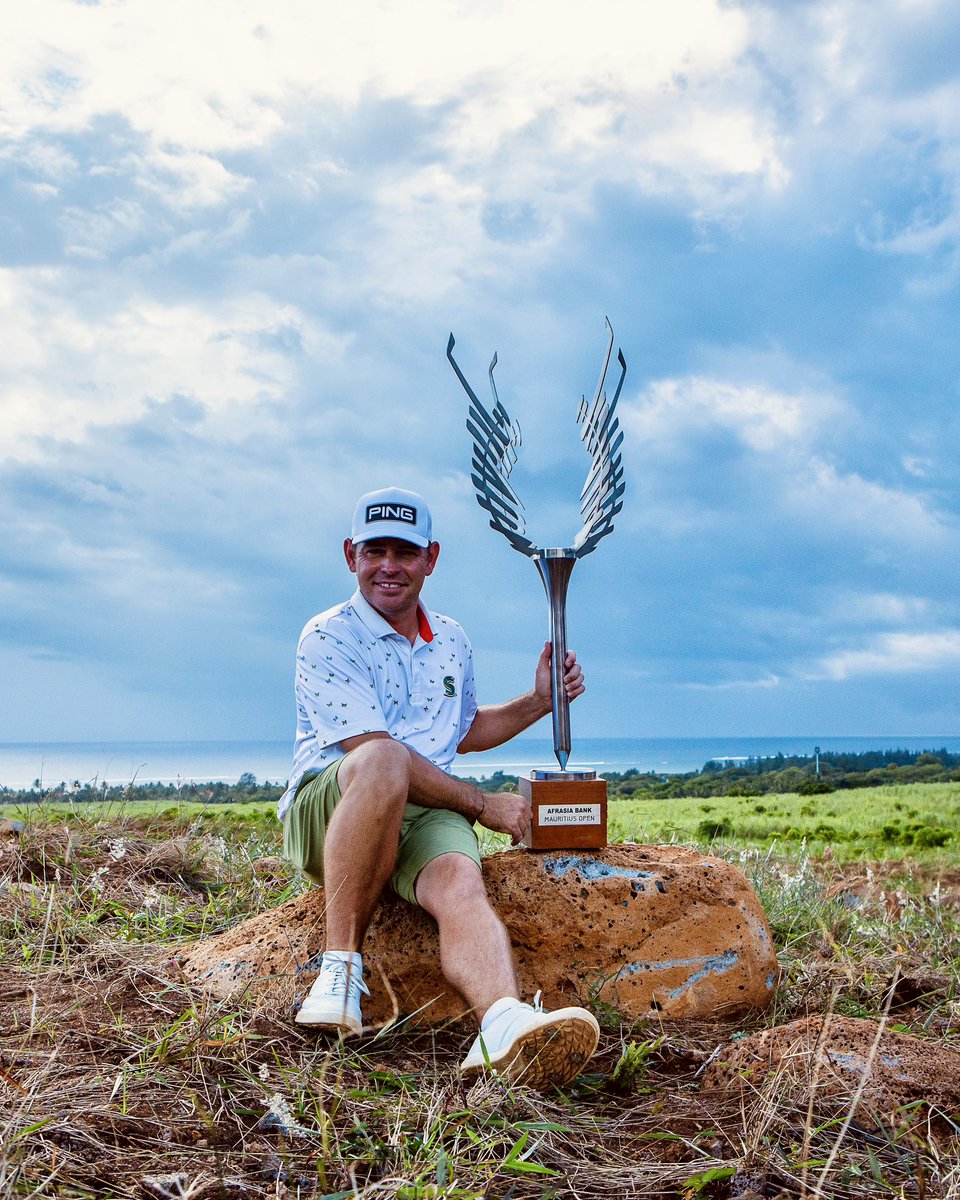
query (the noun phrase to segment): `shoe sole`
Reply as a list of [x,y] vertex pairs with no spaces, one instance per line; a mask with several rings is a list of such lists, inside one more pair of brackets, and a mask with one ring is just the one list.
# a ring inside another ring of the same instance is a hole
[[[565,1085],[577,1077],[596,1050],[599,1042],[599,1027],[593,1022],[578,1017],[539,1026],[522,1035],[497,1059],[491,1059],[489,1068],[511,1085],[519,1084],[536,1089]],[[471,1083],[488,1069],[486,1063],[461,1067],[461,1074],[465,1083]]]
[[294,1017],[294,1022],[303,1025],[316,1029],[342,1033],[346,1036],[359,1036],[362,1032],[362,1025],[356,1025],[343,1019],[326,1015],[314,1016],[301,1007]]

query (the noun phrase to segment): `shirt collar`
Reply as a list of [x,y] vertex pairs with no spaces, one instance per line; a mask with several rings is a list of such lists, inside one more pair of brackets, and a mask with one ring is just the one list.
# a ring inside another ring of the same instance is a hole
[[[350,602],[361,621],[375,637],[380,638],[391,636],[402,636],[367,602],[358,589],[352,597]],[[422,605],[418,604],[419,636],[424,642],[431,642],[434,636],[431,624],[430,615]]]

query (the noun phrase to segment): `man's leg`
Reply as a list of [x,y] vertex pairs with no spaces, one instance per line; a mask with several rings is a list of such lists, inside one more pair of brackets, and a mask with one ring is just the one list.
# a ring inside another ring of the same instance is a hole
[[390,739],[376,739],[357,747],[342,759],[337,776],[341,797],[326,832],[323,861],[325,895],[326,947],[330,950],[359,952],[377,901],[391,874],[396,858],[401,823],[409,789],[410,759],[404,747]]
[[373,910],[391,873],[396,858],[400,830],[409,784],[409,755],[403,747],[388,739],[377,739],[360,745],[341,760],[337,769],[335,794],[340,793],[323,829],[323,878],[325,894],[326,948],[322,957],[318,976],[296,1015],[297,1024],[362,1033],[361,995],[366,994],[360,950]]
[[436,919],[440,936],[441,965],[446,978],[461,992],[473,1008],[482,1028],[459,1069],[467,1083],[490,1068],[510,1082],[543,1088],[568,1083],[580,1073],[598,1046],[599,1026],[592,1014],[577,1006],[548,1012],[520,1001],[512,950],[506,929],[488,900],[478,865],[465,854],[447,853],[432,860],[421,870],[416,883],[416,901]]
[[416,883],[416,900],[438,923],[441,965],[444,974],[470,1004],[479,1021],[494,1002],[502,998],[520,996],[511,946],[506,929],[488,900],[480,870],[472,859],[461,853],[446,853],[430,861],[418,875]]

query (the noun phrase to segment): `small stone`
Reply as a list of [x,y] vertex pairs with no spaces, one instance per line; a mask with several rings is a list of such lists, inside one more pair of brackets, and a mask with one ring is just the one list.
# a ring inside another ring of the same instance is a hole
[[182,1173],[172,1173],[168,1174],[143,1176],[141,1180],[141,1187],[147,1196],[155,1197],[159,1200],[182,1200],[186,1196],[189,1179],[187,1175]]

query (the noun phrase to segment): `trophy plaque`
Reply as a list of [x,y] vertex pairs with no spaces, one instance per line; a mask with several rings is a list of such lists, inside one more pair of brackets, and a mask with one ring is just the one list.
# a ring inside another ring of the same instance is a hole
[[520,778],[520,792],[531,805],[532,818],[530,831],[522,844],[532,849],[603,848],[607,843],[607,797],[605,780],[596,778],[596,771],[559,771],[535,769]]
[[567,770],[571,746],[569,703],[563,684],[563,666],[567,651],[566,600],[569,581],[576,561],[593,551],[601,539],[613,531],[613,518],[621,511],[624,488],[620,449],[624,437],[615,412],[627,370],[622,350],[617,353],[620,375],[613,398],[609,403],[604,388],[615,336],[607,319],[608,343],[592,403],[582,395],[577,419],[591,461],[580,497],[583,526],[568,548],[541,548],[526,538],[523,505],[509,481],[521,441],[520,429],[500,402],[493,376],[498,357],[494,353],[488,372],[493,401],[490,412],[480,402],[453,357],[454,335],[449,337],[446,355],[469,399],[467,428],[473,439],[472,478],[478,504],[490,514],[490,526],[505,536],[515,550],[534,560],[547,596],[552,657],[551,669],[553,744],[560,770],[534,770],[520,779],[520,792],[532,805],[532,826],[524,845],[534,849],[600,848],[606,845],[606,783],[592,771]]

